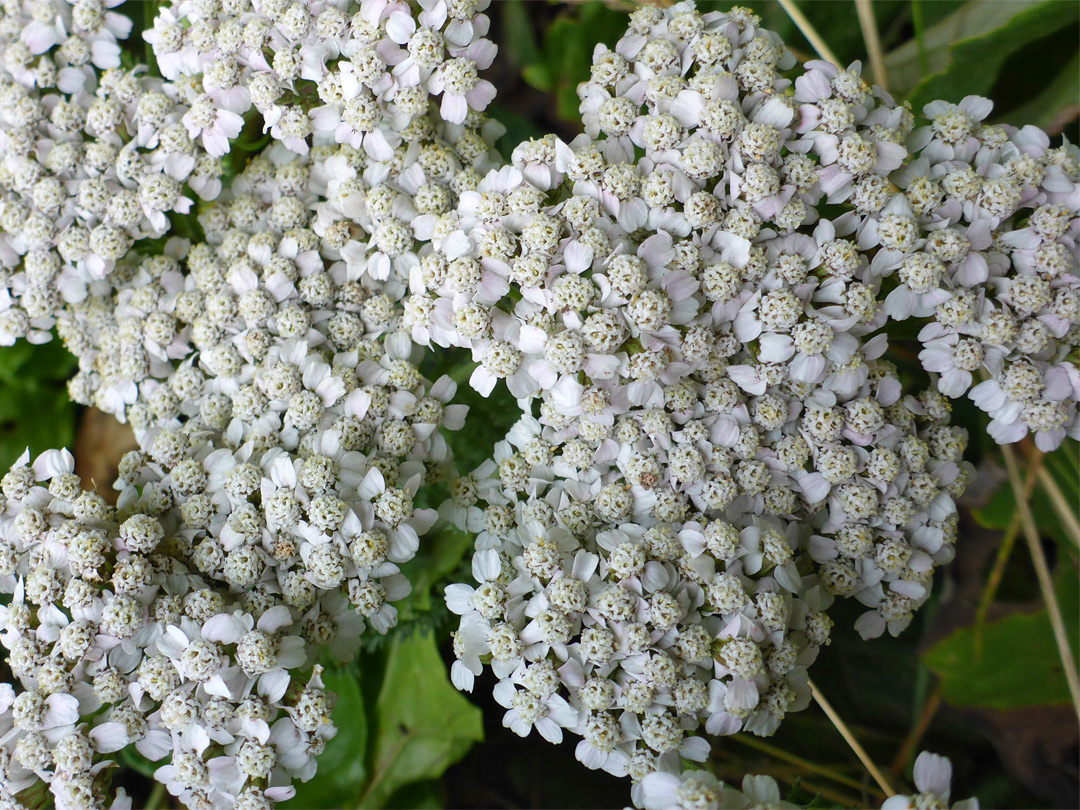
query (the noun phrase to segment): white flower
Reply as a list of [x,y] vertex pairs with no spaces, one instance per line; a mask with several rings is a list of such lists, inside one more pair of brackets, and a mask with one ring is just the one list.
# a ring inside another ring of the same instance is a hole
[[972,798],[949,804],[952,778],[952,764],[946,757],[923,751],[916,759],[913,775],[915,786],[919,793],[915,795],[896,795],[887,799],[882,806],[882,810],[906,810],[910,808],[930,806],[951,807],[960,810],[973,810],[979,807],[978,799]]
[[470,109],[482,113],[495,97],[495,88],[488,80],[478,78],[478,71],[489,67],[496,53],[495,45],[485,40],[479,40],[471,44],[458,55],[446,62],[427,80],[426,87],[432,94],[442,96],[440,111],[445,120],[454,124],[463,123]]
[[534,727],[544,738],[553,743],[562,742],[562,728],[574,728],[578,721],[578,714],[563,698],[556,694],[543,698],[527,690],[517,689],[511,681],[503,680],[495,687],[493,694],[496,700],[508,710],[503,719],[503,725],[523,737],[527,736]]
[[208,96],[199,96],[194,101],[191,107],[182,119],[192,140],[201,137],[202,144],[210,155],[217,157],[223,155],[229,151],[228,141],[239,136],[243,123],[243,118],[237,113],[225,108],[215,108],[215,102]]

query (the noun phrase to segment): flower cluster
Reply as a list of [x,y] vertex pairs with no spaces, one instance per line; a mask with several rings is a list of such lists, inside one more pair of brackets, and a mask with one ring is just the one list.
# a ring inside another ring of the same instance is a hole
[[[328,717],[331,703],[316,670],[305,682],[292,675],[310,656],[317,615],[296,623],[289,606],[260,591],[235,596],[183,559],[200,557],[177,509],[135,510],[111,507],[100,495],[83,490],[69,453],[50,450],[30,465],[25,457],[3,477],[3,577],[13,601],[2,609],[7,663],[24,688],[16,696],[9,685],[0,696],[5,745],[0,781],[9,797],[43,780],[59,808],[108,807],[110,755],[130,745],[150,760],[173,756],[155,775],[190,806],[221,806],[227,797],[238,807],[259,808],[292,794],[291,779],[311,776],[315,757],[335,730]],[[240,545],[249,565],[261,562],[257,548]],[[226,565],[238,569],[235,549]]]
[[207,201],[221,192],[221,163],[198,151],[182,121],[175,88],[141,71],[122,67],[118,40],[128,35],[132,22],[98,0],[45,0],[7,3],[0,12],[0,43],[5,57],[0,72],[0,259],[0,345],[9,345],[20,338],[43,342],[62,307],[85,300],[94,288],[109,288],[108,277],[136,243],[166,234],[170,228],[169,215],[190,213],[194,196]]
[[[829,638],[831,599],[852,596],[870,608],[855,625],[864,638],[901,631],[927,597],[934,567],[952,559],[957,523],[955,504],[969,477],[965,431],[949,425],[950,401],[972,385],[941,374],[935,390],[905,396],[897,369],[885,359],[887,321],[934,314],[946,287],[983,283],[962,270],[977,262],[975,250],[933,251],[970,243],[966,233],[994,228],[982,206],[959,207],[944,193],[914,214],[912,196],[923,184],[908,179],[940,145],[915,128],[912,114],[850,70],[815,62],[792,85],[781,73],[791,59],[749,13],[699,14],[688,4],[635,10],[626,36],[611,50],[597,47],[591,81],[579,87],[586,133],[567,145],[550,136],[518,147],[512,166],[488,173],[475,191],[461,194],[457,231],[434,239],[413,277],[408,319],[416,342],[469,347],[478,365],[470,383],[484,395],[502,380],[525,414],[485,465],[456,482],[442,515],[477,534],[472,584],[447,587],[447,605],[462,617],[455,643],[454,683],[466,690],[489,663],[508,728],[558,742],[566,729],[580,736],[576,755],[586,766],[632,777],[638,804],[648,773],[679,773],[681,761],[705,759],[707,734],[772,733],[786,713],[807,706],[806,669]],[[1028,159],[1060,193],[1026,189],[1022,204],[1057,212],[1062,298],[1076,286],[1074,242],[1080,193],[1069,154],[1044,149]],[[1073,413],[1078,393],[1052,375],[1077,375],[1075,364],[1039,357],[1049,393]],[[1036,136],[1000,127],[1002,162]],[[1075,319],[1054,324],[1065,345],[1077,335]],[[997,239],[1028,243],[1015,229]],[[924,332],[924,359],[938,347]],[[840,213],[822,219],[823,202]]]
[[[694,731],[772,733],[786,713],[807,705],[806,669],[829,636],[832,595],[856,595],[873,609],[859,623],[867,637],[903,628],[926,595],[934,564],[950,558],[965,436],[945,424],[950,409],[936,393],[905,399],[880,339],[858,340],[879,325],[879,282],[853,242],[841,237],[859,226],[858,212],[839,222],[819,221],[810,236],[795,232],[822,196],[823,170],[786,144],[822,154],[829,139],[798,135],[775,68],[780,50],[747,19],[642,8],[615,52],[598,51],[593,83],[581,89],[587,128],[598,126],[605,140],[538,141],[519,148],[514,166],[491,173],[459,205],[460,226],[422,259],[415,285],[430,315],[412,325],[415,340],[469,346],[479,364],[471,383],[485,394],[502,378],[516,397],[539,397],[539,417],[524,416],[487,465],[457,483],[443,514],[479,534],[473,569],[479,585],[447,588],[449,608],[462,616],[454,681],[467,689],[487,659],[501,680],[495,692],[511,729],[559,740],[564,727],[583,736],[577,756],[588,766],[640,779],[655,769],[677,771],[679,758],[703,759],[709,747]],[[866,90],[848,74],[837,74],[837,86],[855,85],[862,108],[839,136],[870,144],[863,180],[898,166],[902,130],[869,130]],[[732,120],[724,131],[701,123],[710,104],[727,110]],[[755,175],[774,179],[765,197],[746,191]],[[637,113],[643,98],[645,112],[611,123],[616,107]],[[672,130],[660,141],[651,134],[659,120]],[[645,149],[645,159],[630,164],[633,146]],[[767,84],[739,87],[739,75]],[[875,116],[903,127],[902,115]],[[623,52],[640,56],[632,70]],[[621,89],[610,97],[601,81]]]
[[[491,147],[501,128],[483,116],[494,89],[480,74],[495,58],[482,0],[191,0],[162,7],[146,37],[162,79],[122,64],[119,43],[131,26],[103,0],[12,0],[0,8],[0,344],[59,336],[80,361],[70,395],[130,423],[140,446],[122,459],[116,506],[84,488],[66,451],[22,460],[3,478],[0,523],[0,640],[17,683],[0,689],[0,803],[46,797],[71,810],[108,806],[113,755],[129,745],[161,765],[155,776],[187,807],[268,808],[309,777],[333,727],[317,656],[352,657],[366,628],[387,633],[410,586],[400,570],[439,515],[415,504],[424,482],[450,482],[441,516],[476,535],[472,585],[450,585],[446,602],[460,616],[452,681],[465,690],[490,663],[508,727],[556,741],[573,731],[583,764],[633,778],[633,801],[643,807],[777,805],[776,784],[751,777],[739,793],[681,764],[708,757],[706,734],[767,733],[808,702],[807,669],[830,637],[832,600],[852,596],[868,608],[856,626],[866,638],[903,629],[927,596],[934,567],[951,559],[967,435],[949,424],[949,398],[971,392],[1001,443],[1032,433],[1044,450],[1079,432],[1076,149],[1052,149],[1042,132],[984,125],[985,100],[927,106],[928,127],[850,69],[813,62],[792,82],[793,56],[747,10],[701,14],[690,3],[637,9],[616,48],[597,47],[590,81],[580,87],[585,133],[568,144],[550,136],[520,145],[506,167]],[[501,382],[521,401],[522,419],[478,471],[458,476],[443,432],[464,424],[453,381],[420,374],[424,348],[463,347],[477,363],[469,383],[485,395]],[[921,359],[939,389],[906,395],[882,328],[902,318],[920,318]]]
[[225,155],[244,123],[244,115],[254,107],[273,138],[295,153],[307,154],[309,138],[361,148],[375,160],[388,161],[403,143],[430,133],[429,106],[437,100],[443,121],[461,126],[472,111],[483,112],[494,98],[494,86],[478,74],[491,65],[496,45],[483,38],[490,24],[482,12],[489,0],[426,0],[419,15],[403,0],[364,2],[359,6],[338,0],[297,3],[280,0],[199,0],[173,4],[156,18],[153,30],[146,34],[163,75],[185,88],[183,122],[211,155]]
[[[323,649],[344,661],[356,653],[365,626],[384,634],[398,621],[393,603],[410,592],[398,565],[412,558],[436,514],[413,504],[422,481],[441,476],[451,457],[441,430],[461,427],[465,408],[451,403],[456,385],[445,377],[432,384],[419,373],[417,351],[400,326],[410,270],[419,263],[417,253],[475,175],[494,161],[491,141],[499,132],[474,111],[449,124],[424,97],[386,154],[317,133],[303,156],[286,137],[250,159],[225,192],[197,215],[203,238],[148,242],[160,232],[134,232],[109,266],[88,268],[47,245],[64,294],[31,322],[40,338],[52,324],[80,361],[70,394],[131,423],[140,446],[121,460],[117,507],[83,489],[66,452],[21,461],[5,479],[2,525],[2,587],[15,601],[4,613],[2,639],[23,692],[3,696],[3,798],[49,786],[59,807],[105,807],[113,753],[129,745],[154,762],[170,757],[155,776],[187,806],[262,808],[292,794],[292,781],[313,776],[314,759],[332,733],[329,696],[312,666]],[[419,35],[469,41],[487,22],[475,14],[450,18],[433,7]],[[401,9],[373,1],[356,13],[353,28],[381,38],[400,28]],[[28,253],[10,278],[4,318],[21,323],[32,260]],[[154,161],[158,136],[129,115],[117,124],[123,139],[145,135],[151,154],[131,159]],[[216,142],[207,130],[186,148],[221,171]],[[167,99],[187,82],[157,82],[126,89],[140,106],[158,85]],[[197,101],[169,105],[168,124],[189,128]],[[110,142],[77,134],[77,156]],[[72,739],[72,756],[49,751],[60,738]],[[127,187],[110,179],[106,196],[116,199]],[[60,240],[83,220],[60,220]],[[14,226],[3,237],[21,247]],[[70,278],[82,284],[69,296]]]
[[[976,405],[990,416],[989,435],[1001,445],[1018,441],[1030,433],[1040,450],[1053,451],[1067,435],[1080,436],[1077,408],[1080,389],[1076,360],[1080,337],[1080,279],[1076,274],[1076,239],[1080,231],[1080,169],[1075,151],[1049,148],[1049,137],[1036,127],[1012,128],[980,124],[991,108],[989,100],[969,96],[959,106],[936,101],[924,109],[930,124],[912,134],[912,148],[922,145],[918,154],[896,177],[906,193],[885,206],[892,219],[918,238],[905,245],[889,245],[882,266],[896,266],[900,284],[885,301],[885,311],[897,320],[912,316],[931,318],[918,335],[924,347],[919,356],[925,369],[938,375],[938,390],[954,398],[967,392]],[[883,245],[879,234],[865,234],[867,245]]]

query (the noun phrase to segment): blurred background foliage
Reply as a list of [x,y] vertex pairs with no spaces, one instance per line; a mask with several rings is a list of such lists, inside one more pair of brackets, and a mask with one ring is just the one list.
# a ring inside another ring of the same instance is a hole
[[[981,473],[964,501],[956,561],[936,583],[933,597],[902,637],[862,642],[852,628],[859,606],[836,605],[834,639],[813,668],[813,677],[878,764],[901,786],[919,749],[950,755],[956,771],[953,797],[978,796],[984,807],[1078,807],[1078,727],[1028,552],[1017,532],[1016,504],[997,449],[986,437],[983,414],[957,401],[954,418],[972,433],[970,456]],[[470,538],[444,526],[427,539],[407,569],[416,589],[401,607],[402,627],[388,637],[366,639],[359,659],[344,667],[327,660],[327,683],[338,692],[338,736],[326,747],[316,778],[301,787],[291,808],[370,807],[623,807],[628,799],[628,784],[577,764],[572,743],[555,748],[535,736],[521,740],[500,725],[503,711],[491,698],[491,676],[481,677],[472,696],[460,695],[448,682],[452,622],[441,596],[446,583],[468,579]],[[916,110],[935,97],[956,102],[974,92],[994,99],[996,122],[1032,123],[1076,143],[1080,110],[1080,2],[1064,0],[873,0],[872,8],[882,42],[889,89]],[[519,141],[553,131],[567,140],[580,131],[576,86],[587,77],[595,44],[613,44],[624,30],[631,3],[495,0],[488,12],[500,54],[489,75],[500,91],[491,111],[508,129],[498,145],[506,156]],[[6,467],[29,445],[32,452],[75,443],[82,473],[108,488],[120,455],[132,446],[129,432],[93,411],[76,412],[63,388],[75,361],[56,343],[0,348],[0,461]],[[748,772],[769,773],[790,791],[791,800],[829,807],[877,807],[882,797],[823,713],[814,707],[789,717],[772,739],[738,735],[718,742],[709,768],[731,782]],[[1076,654],[1080,611],[1077,534],[1063,513],[1080,509],[1080,464],[1076,442],[1041,460],[1044,473],[1029,497]],[[443,351],[425,360],[430,377],[449,372],[459,383],[459,398],[473,410],[464,430],[447,435],[463,472],[478,466],[514,421],[518,405],[500,388],[485,402],[468,387],[469,356]],[[842,63],[869,62],[853,0],[803,0],[798,5]],[[778,2],[744,2],[804,60],[816,55]],[[156,766],[134,755],[123,761],[136,806],[164,808],[170,799],[148,779]],[[903,340],[894,340],[893,357],[916,386],[922,371]],[[130,2],[120,7],[141,29],[153,17],[153,3]],[[128,48],[133,64],[146,58],[142,42]],[[1022,467],[1038,455],[1020,445]],[[698,7],[722,10],[736,3],[702,3]]]

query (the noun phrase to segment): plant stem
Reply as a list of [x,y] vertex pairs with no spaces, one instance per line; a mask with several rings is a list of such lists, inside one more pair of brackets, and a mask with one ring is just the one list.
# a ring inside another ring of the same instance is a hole
[[1053,475],[1044,465],[1040,467],[1038,472],[1039,482],[1046,492],[1067,536],[1080,549],[1080,521],[1077,517],[1076,505],[1070,505]]
[[[147,31],[154,30],[154,23],[158,15],[160,4],[158,0],[148,0],[144,5],[144,11],[143,26]],[[143,47],[145,62],[147,69],[147,75],[160,78],[161,75],[153,48],[149,43],[142,42]]]
[[858,19],[873,71],[875,81],[884,90],[888,90],[887,75],[881,42],[871,0],[855,0]]
[[989,609],[993,602],[1002,579],[1021,527],[1019,514],[1017,513],[1012,519],[1004,534],[987,581],[980,598],[974,618],[974,648],[976,659],[981,658],[982,650],[983,633]]
[[146,803],[145,810],[157,810],[168,806],[162,803],[165,794],[165,783],[155,781]]
[[[976,609],[974,624],[974,645],[976,658],[981,658],[983,633],[989,609],[993,602],[1002,579],[1021,527],[1019,510],[1014,515],[1004,534],[992,568]],[[1042,467],[1042,456],[1039,455],[1031,461],[1024,489],[1025,500],[1030,499],[1038,474]]]
[[921,73],[925,76],[929,70],[929,63],[925,45],[925,28],[922,4],[921,0],[911,0],[912,4],[912,18],[917,46],[919,64]]
[[838,59],[816,30],[798,7],[793,0],[779,0],[780,5],[821,58],[836,65],[840,64]]
[[943,696],[942,682],[939,680],[929,698],[924,705],[919,717],[904,741],[891,767],[892,771],[899,775],[904,770],[926,732],[942,702]]
[[896,794],[889,785],[880,769],[875,765],[864,749],[851,732],[847,725],[839,716],[828,701],[811,680],[807,679],[813,697],[877,784],[888,798]]
[[[1001,445],[1010,481],[1019,511],[1022,525],[1051,624],[1076,714],[1080,718],[1080,681],[1067,634],[1036,524],[1027,499],[1023,497],[1023,486],[1015,454],[1010,445]],[[1036,450],[1032,461],[1042,455]]]
[[[867,788],[857,780],[843,774],[832,768],[809,761],[763,741],[759,740],[755,737],[743,734],[736,734],[731,738],[737,741],[790,764],[797,766],[808,772],[823,776],[843,785],[860,790]],[[878,790],[870,788],[868,792],[883,796]]]

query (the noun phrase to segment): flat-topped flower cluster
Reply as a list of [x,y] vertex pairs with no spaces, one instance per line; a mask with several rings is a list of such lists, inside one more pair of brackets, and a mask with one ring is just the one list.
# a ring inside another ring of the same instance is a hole
[[[5,803],[49,789],[58,807],[109,806],[114,753],[127,746],[162,765],[154,776],[188,807],[264,808],[293,794],[292,781],[312,778],[316,758],[335,731],[317,663],[324,650],[343,661],[354,656],[366,626],[384,634],[397,623],[396,603],[411,589],[399,566],[412,558],[437,513],[413,505],[422,482],[449,475],[445,430],[460,428],[466,408],[452,403],[456,385],[447,377],[430,383],[418,371],[419,351],[400,328],[409,269],[439,217],[454,208],[461,185],[495,161],[489,142],[499,132],[474,111],[447,123],[427,100],[433,69],[484,46],[486,19],[472,7],[431,6],[421,23],[401,4],[255,6],[206,2],[162,9],[150,39],[164,80],[119,67],[117,15],[96,3],[6,5],[3,141],[3,331],[7,339],[48,339],[52,326],[80,360],[70,394],[131,424],[141,447],[122,458],[116,506],[83,487],[65,450],[21,460],[4,479],[0,582],[13,601],[4,609],[2,640],[20,690],[0,696],[0,794]],[[351,102],[369,104],[374,125],[363,141],[339,128],[309,150],[282,123]],[[252,94],[275,143],[251,156],[223,191],[223,152],[247,148],[239,129]],[[165,215],[194,213],[190,197],[165,207],[147,204],[147,189],[163,183],[202,194],[194,240],[174,235]],[[264,105],[268,81],[281,82],[293,100],[275,123]],[[302,76],[283,57],[260,60],[271,49],[311,59],[316,40],[323,53]],[[363,62],[367,71],[317,109],[312,101]],[[394,75],[412,41],[424,64]],[[94,123],[98,107],[115,116],[107,133]],[[194,166],[204,166],[214,182],[197,183]],[[397,62],[370,60],[397,48]],[[20,53],[34,70],[12,69]]]
[[[0,339],[48,340],[53,328],[80,361],[70,394],[131,423],[140,447],[122,459],[116,506],[84,488],[66,451],[21,460],[4,479],[0,521],[0,639],[17,682],[0,693],[0,806],[49,790],[59,808],[109,807],[112,755],[129,745],[161,765],[155,776],[187,807],[269,808],[309,777],[333,727],[318,656],[353,657],[366,626],[387,633],[410,586],[400,571],[439,516],[476,535],[472,582],[447,587],[447,605],[459,616],[452,681],[465,690],[490,665],[507,727],[558,742],[571,731],[584,765],[631,777],[639,807],[720,807],[779,801],[775,783],[750,780],[740,793],[683,766],[708,758],[710,737],[743,730],[766,735],[808,702],[807,669],[830,637],[832,600],[854,596],[867,608],[856,627],[866,637],[900,632],[927,597],[934,567],[952,559],[958,497],[969,476],[965,430],[949,425],[950,399],[970,393],[1001,444],[1031,435],[1045,451],[1080,433],[1077,149],[1051,146],[1044,132],[985,124],[987,100],[929,104],[926,125],[850,69],[813,61],[792,81],[793,56],[748,10],[701,14],[689,3],[636,10],[616,48],[598,47],[580,99],[585,133],[568,144],[550,136],[520,145],[505,166],[491,146],[503,130],[483,115],[495,92],[481,74],[495,58],[483,2],[196,0],[163,7],[146,35],[160,76],[122,65],[119,43],[131,26],[99,0],[4,3],[0,20]],[[443,434],[465,422],[451,379],[425,380],[418,364],[428,346],[466,348],[477,363],[469,384],[485,395],[502,383],[521,403],[521,419],[481,468],[460,476]],[[916,392],[887,355],[889,323],[918,319],[918,356],[935,387]],[[452,495],[437,512],[414,507],[421,486],[448,481]]]

